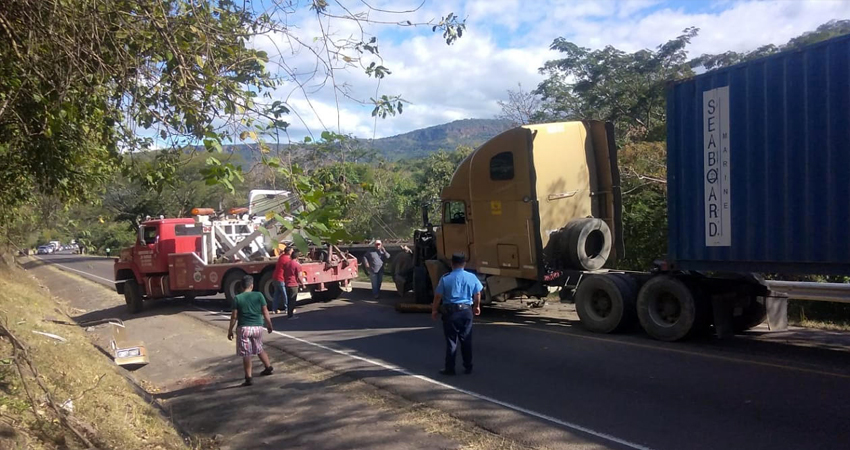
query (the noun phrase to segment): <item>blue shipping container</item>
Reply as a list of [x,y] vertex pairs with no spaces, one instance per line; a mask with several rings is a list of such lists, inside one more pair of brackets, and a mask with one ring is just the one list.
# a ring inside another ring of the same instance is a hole
[[670,85],[667,97],[667,120],[669,245],[668,260],[676,268],[686,270],[804,274],[850,274],[850,37],[840,37],[810,46],[710,72]]

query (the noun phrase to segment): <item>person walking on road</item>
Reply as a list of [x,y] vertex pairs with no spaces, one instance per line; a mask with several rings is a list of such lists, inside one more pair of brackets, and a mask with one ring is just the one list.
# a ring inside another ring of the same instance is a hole
[[279,307],[282,305],[285,311],[289,311],[289,303],[285,284],[284,271],[284,267],[288,264],[291,259],[292,247],[286,247],[280,255],[273,272],[272,279],[274,290],[272,305],[272,311],[276,314],[280,313]]
[[370,278],[372,287],[372,292],[375,299],[380,298],[380,292],[383,276],[383,270],[384,262],[388,260],[390,255],[383,247],[381,240],[376,240],[374,249],[368,251],[364,256],[363,261],[365,269]]
[[452,271],[441,278],[436,288],[432,308],[432,319],[437,320],[438,313],[442,315],[444,335],[446,340],[446,348],[444,369],[439,372],[444,375],[455,375],[455,367],[458,344],[460,345],[463,363],[466,375],[472,373],[473,366],[472,351],[472,335],[473,315],[480,315],[480,298],[483,287],[481,283],[475,275],[464,270],[465,264],[465,254],[455,252],[452,256]]
[[283,266],[283,273],[286,287],[287,305],[287,318],[292,318],[296,309],[295,308],[299,288],[303,283],[301,276],[302,269],[298,259],[300,255],[300,251],[296,249],[291,253],[290,260]]
[[263,348],[262,336],[264,331],[273,332],[273,328],[267,307],[265,296],[261,293],[253,290],[254,281],[252,276],[246,275],[242,280],[244,291],[234,298],[231,317],[228,332],[228,339],[233,341],[234,337],[233,327],[238,324],[237,331],[237,340],[236,344],[237,354],[242,357],[245,380],[242,386],[252,386],[252,356],[257,355],[265,367],[260,376],[267,376],[272,374],[274,370],[266,353]]

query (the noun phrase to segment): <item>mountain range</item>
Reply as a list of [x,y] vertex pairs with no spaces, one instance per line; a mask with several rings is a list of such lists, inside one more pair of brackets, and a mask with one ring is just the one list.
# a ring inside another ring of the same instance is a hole
[[424,157],[439,150],[453,150],[460,145],[476,147],[511,127],[510,121],[495,119],[464,119],[443,124],[415,130],[398,135],[371,140],[361,140],[364,147],[373,149],[380,155],[389,160],[411,159]]
[[[361,148],[373,150],[377,156],[392,161],[421,158],[439,150],[453,150],[459,146],[477,147],[493,137],[511,127],[510,121],[495,119],[464,119],[443,124],[415,130],[394,136],[375,139],[366,139],[358,138]],[[260,158],[257,151],[246,145],[231,145],[223,147],[226,153],[237,155],[244,161],[256,161]],[[299,158],[309,153],[308,145],[297,145],[295,149],[280,147],[280,154],[290,151]],[[272,144],[272,154],[277,154]]]

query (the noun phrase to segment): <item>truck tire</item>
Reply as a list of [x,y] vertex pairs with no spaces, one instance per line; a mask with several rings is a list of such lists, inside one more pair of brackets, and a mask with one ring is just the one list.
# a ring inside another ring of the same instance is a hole
[[576,311],[584,327],[591,331],[599,333],[610,333],[623,328],[633,322],[637,293],[636,284],[626,276],[621,274],[607,274],[591,276],[581,281],[575,293],[575,299]]
[[700,331],[709,323],[710,316],[706,310],[706,302],[701,298],[697,297],[692,289],[682,280],[669,276],[664,275],[654,277],[647,281],[639,292],[637,300],[637,314],[642,327],[653,338],[664,341],[675,341],[683,339]]
[[326,284],[326,290],[322,291],[317,291],[315,286],[311,288],[311,297],[313,301],[328,302],[334,300],[340,297],[342,293],[342,289],[338,282],[335,282]]
[[227,273],[222,284],[222,289],[224,293],[226,300],[229,305],[232,305],[236,295],[237,295],[243,291],[242,283],[242,279],[246,274],[243,270],[234,270]]
[[578,270],[597,270],[604,266],[610,253],[612,245],[612,238],[610,228],[603,220],[596,218],[587,218],[572,220],[567,226],[565,236],[567,240],[566,245],[567,259],[571,267]]
[[132,278],[125,281],[124,286],[124,297],[128,308],[128,312],[132,314],[137,314],[143,311],[143,298],[140,287],[134,278]]
[[267,307],[271,312],[273,304],[273,298],[275,290],[275,286],[273,282],[273,273],[271,270],[267,270],[260,278],[257,286],[257,290],[263,294],[267,303]]
[[423,266],[418,266],[413,268],[413,288],[415,300],[415,303],[420,304],[427,304],[433,302],[433,297],[430,279],[427,269]]
[[765,321],[767,312],[764,304],[758,301],[754,295],[749,297],[741,302],[743,305],[742,315],[734,316],[732,321],[734,333],[741,333],[757,326]]

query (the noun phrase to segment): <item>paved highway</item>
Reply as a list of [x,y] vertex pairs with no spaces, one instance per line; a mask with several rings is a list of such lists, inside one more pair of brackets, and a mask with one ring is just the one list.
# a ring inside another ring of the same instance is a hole
[[[708,338],[690,342],[670,344],[653,341],[640,333],[607,336],[587,333],[572,320],[527,316],[505,308],[486,309],[475,325],[475,373],[469,376],[441,377],[436,373],[441,364],[443,348],[440,328],[426,315],[396,313],[392,308],[393,299],[379,302],[369,301],[366,290],[356,290],[342,299],[326,304],[307,305],[299,309],[298,320],[274,319],[281,338],[291,340],[293,350],[314,361],[328,360],[335,368],[440,407],[449,408],[459,417],[471,419],[494,431],[522,435],[522,430],[557,430],[548,446],[557,448],[564,433],[581,441],[612,448],[681,449],[845,449],[850,447],[850,352],[841,342],[846,336],[837,336],[829,349],[816,340],[806,347],[746,337],[725,341]],[[39,257],[42,261],[107,285],[112,277],[111,259],[59,254]],[[218,315],[199,310],[212,310],[214,302],[200,302],[184,311],[209,321],[214,326],[226,326]],[[423,389],[445,389],[470,398],[470,402],[441,403],[441,399],[421,393]],[[517,421],[499,420],[508,412],[521,418]]]

